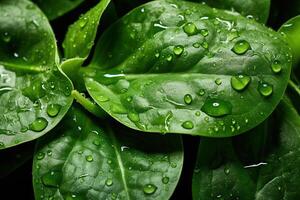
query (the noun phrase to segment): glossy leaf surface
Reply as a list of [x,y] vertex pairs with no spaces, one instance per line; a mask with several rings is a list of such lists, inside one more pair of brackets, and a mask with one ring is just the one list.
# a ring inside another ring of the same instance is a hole
[[270,124],[256,128],[250,132],[237,138],[220,140],[214,139],[205,139],[201,141],[199,152],[198,161],[194,172],[193,183],[193,200],[204,199],[214,199],[267,200],[279,200],[283,199],[290,200],[298,199],[300,195],[298,188],[300,187],[299,181],[299,168],[300,162],[299,157],[300,153],[299,149],[300,143],[300,117],[297,112],[288,101],[284,100],[280,105],[275,115],[277,123],[272,122],[273,128]]
[[58,70],[58,59],[55,39],[51,28],[46,18],[43,14],[35,5],[28,1],[24,0],[18,0],[14,1],[6,0],[0,1],[0,114],[0,149],[16,145],[39,137],[47,132],[55,126],[62,118],[72,103],[72,98],[70,95],[72,89],[72,85],[68,78]]
[[87,90],[94,100],[108,113],[123,124],[132,128],[148,132],[178,133],[216,137],[225,137],[239,134],[253,128],[267,118],[279,102],[287,85],[291,68],[291,53],[289,49],[281,35],[253,21],[229,12],[213,9],[201,4],[175,0],[163,0],[151,2],[135,9],[115,23],[100,39],[93,59],[89,67],[83,69]]
[[39,141],[37,151],[35,155],[33,167],[33,180],[36,199],[50,198],[59,199],[104,199],[147,199],[164,200],[169,198],[173,192],[179,179],[183,162],[183,153],[181,140],[180,136],[170,136],[144,135],[138,134],[131,130],[117,125],[112,125],[113,128],[105,128],[102,124],[106,121],[99,121],[88,116],[78,109],[73,108],[58,128],[53,131],[52,138],[45,138]]
[[251,19],[253,18],[257,21],[261,22],[262,23],[266,23],[268,19],[269,15],[271,1],[269,0],[242,0],[244,1],[238,0],[192,0],[195,2],[204,2],[209,6],[221,9],[233,10],[240,13],[244,16],[246,16]]
[[31,0],[34,2],[40,7],[47,16],[49,20],[52,20],[57,18],[72,10],[85,1],[83,0]]

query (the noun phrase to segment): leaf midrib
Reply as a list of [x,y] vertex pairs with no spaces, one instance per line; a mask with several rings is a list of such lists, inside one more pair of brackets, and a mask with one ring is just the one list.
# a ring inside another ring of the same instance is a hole
[[108,130],[109,134],[107,135],[109,135],[111,139],[113,144],[113,148],[117,158],[117,162],[119,166],[121,174],[122,182],[124,186],[124,189],[126,194],[127,200],[130,200],[130,197],[128,188],[125,175],[125,170],[121,156],[119,151],[117,147],[119,145],[115,136],[115,135],[111,129]]

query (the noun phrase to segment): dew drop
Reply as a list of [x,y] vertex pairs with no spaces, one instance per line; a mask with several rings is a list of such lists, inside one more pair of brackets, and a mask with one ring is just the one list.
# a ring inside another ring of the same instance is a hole
[[182,123],[182,127],[186,129],[193,129],[194,127],[194,125],[192,121],[186,121]]
[[101,102],[105,102],[109,101],[109,98],[106,96],[100,95],[97,97],[97,101],[98,100]]
[[205,90],[203,89],[202,88],[199,92],[200,97],[201,96],[204,96],[205,94]]
[[47,127],[48,123],[48,121],[44,118],[40,117],[38,118],[29,125],[29,129],[36,132],[39,132],[43,130]]
[[45,157],[45,153],[41,152],[40,151],[37,155],[37,160],[41,160]]
[[166,176],[162,178],[162,183],[164,184],[168,184],[169,182],[169,177],[166,177]]
[[173,55],[169,54],[166,58],[167,61],[170,62],[173,60]]
[[225,167],[224,169],[224,173],[227,175],[230,173],[230,169]]
[[261,95],[265,97],[266,97],[270,96],[273,92],[273,86],[265,82],[261,82],[258,86],[258,90]]
[[232,51],[238,55],[242,55],[246,53],[247,51],[251,49],[251,48],[250,44],[246,41],[245,40],[241,40],[237,42],[236,42],[233,48],[232,47]]
[[11,35],[10,37],[9,33],[5,32],[2,37],[2,40],[7,43],[11,41]]
[[243,75],[239,75],[237,76],[233,76],[231,79],[231,85],[234,90],[239,91],[243,91],[249,84],[251,80],[252,79],[248,76]]
[[113,184],[113,180],[111,178],[107,178],[105,182],[105,185],[110,186],[114,185]]
[[47,106],[47,113],[50,117],[54,117],[57,116],[60,111],[61,107],[61,105],[57,104],[51,104]]
[[220,85],[222,84],[222,80],[219,78],[218,78],[215,80],[215,84]]
[[209,33],[207,29],[201,29],[200,32],[201,35],[205,37],[208,36]]
[[191,95],[190,94],[186,94],[184,97],[184,102],[189,105],[191,104],[193,100]]
[[279,61],[277,60],[275,60],[272,65],[271,67],[273,72],[276,73],[280,73],[282,69],[282,67]]
[[157,189],[158,188],[154,185],[152,184],[148,184],[144,186],[143,190],[146,195],[150,195],[155,193]]
[[86,161],[91,162],[94,160],[92,156],[93,155],[88,155],[84,158],[86,158]]
[[202,107],[201,110],[207,114],[208,115],[214,117],[221,117],[226,115],[231,114],[232,110],[232,106],[231,103],[228,102],[223,100],[212,98],[207,98]]
[[193,44],[193,45],[194,48],[198,48],[202,45],[198,42],[197,42]]
[[184,47],[182,45],[178,45],[174,47],[173,51],[176,56],[180,56],[184,51]]
[[184,32],[189,36],[191,36],[197,34],[198,31],[196,25],[194,23],[190,22],[188,23],[183,26],[183,28]]
[[205,40],[201,45],[204,49],[208,49],[209,45]]

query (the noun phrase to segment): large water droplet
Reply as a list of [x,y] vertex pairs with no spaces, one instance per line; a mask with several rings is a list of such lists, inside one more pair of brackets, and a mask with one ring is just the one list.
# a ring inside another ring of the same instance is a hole
[[184,32],[188,35],[191,36],[197,34],[198,31],[196,25],[194,23],[190,22],[186,24],[185,24],[183,28]]
[[203,41],[201,45],[204,49],[208,49],[209,45],[205,40],[204,43]]
[[49,105],[48,105],[47,109],[47,113],[50,117],[54,117],[57,116],[60,111],[61,107],[61,105],[57,104],[51,104]]
[[232,107],[231,103],[228,102],[223,100],[212,98],[207,98],[204,104],[201,109],[204,112],[208,115],[214,117],[219,117],[224,116],[232,113]]
[[180,56],[183,52],[184,51],[184,47],[182,45],[178,45],[174,47],[173,51],[176,56]]
[[144,186],[143,190],[145,194],[149,195],[154,194],[157,189],[158,188],[154,185],[152,184],[148,184]]
[[243,55],[244,54],[249,50],[251,49],[251,48],[250,44],[246,41],[245,40],[241,40],[237,42],[236,42],[233,48],[232,49],[233,52],[239,55]]
[[232,88],[238,91],[241,91],[245,89],[249,83],[250,83],[251,79],[249,76],[239,75],[237,76],[233,76],[231,79],[231,84]]
[[36,132],[39,132],[43,130],[47,127],[48,123],[48,121],[44,118],[40,117],[38,118],[29,125],[29,129]]
[[222,80],[219,78],[218,77],[215,81],[215,82],[217,85],[221,85],[222,84]]
[[37,155],[37,160],[41,160],[45,157],[45,153],[41,152],[40,151]]
[[192,121],[184,121],[186,122],[182,123],[182,127],[186,129],[193,129],[194,127],[194,125]]
[[261,82],[258,86],[258,90],[261,95],[265,97],[266,97],[270,96],[273,92],[273,86],[268,83],[265,82]]
[[186,94],[184,97],[184,102],[189,105],[192,103],[192,99],[193,100],[191,95],[190,94]]
[[281,61],[275,60],[272,64],[271,69],[272,67],[272,71],[275,73],[277,73],[281,72],[282,68],[282,66],[280,62]]

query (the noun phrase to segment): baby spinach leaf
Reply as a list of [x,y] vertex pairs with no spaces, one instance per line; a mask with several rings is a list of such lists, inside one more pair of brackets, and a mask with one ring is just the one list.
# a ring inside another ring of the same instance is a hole
[[210,6],[221,9],[224,9],[236,11],[249,18],[253,18],[257,21],[262,23],[266,23],[269,17],[270,5],[271,4],[270,0],[242,0],[244,1],[238,0],[193,0],[191,1],[198,2],[203,2]]
[[[263,127],[256,128],[247,134],[242,135],[238,138],[228,139],[203,139],[200,144],[198,161],[194,172],[193,183],[193,199],[215,199],[266,200],[279,200],[283,199],[290,200],[299,199],[300,193],[298,189],[300,185],[299,181],[300,175],[299,167],[300,163],[300,117],[289,101],[285,99],[280,105],[276,115],[278,127],[273,130],[263,132]],[[250,149],[255,149],[259,152],[261,156],[253,156],[255,153]],[[241,155],[247,155],[248,163],[242,159]],[[260,144],[253,146],[255,140],[261,141]],[[269,142],[264,142],[266,135]],[[249,145],[255,148],[244,148]]]
[[282,25],[278,32],[279,32],[285,37],[288,42],[288,43],[292,50],[293,55],[293,59],[294,67],[295,67],[299,64],[300,58],[300,16],[295,16],[297,17],[292,18]]
[[70,26],[66,35],[65,39],[63,43],[64,52],[66,60],[61,64],[61,67],[66,74],[73,80],[77,80],[74,84],[80,83],[77,85],[84,85],[80,81],[77,74],[79,69],[82,65],[89,55],[90,51],[93,46],[101,16],[109,4],[111,0],[101,0],[97,5],[85,14],[81,15],[80,19]]
[[151,2],[135,9],[122,18],[103,34],[98,43],[93,60],[89,66],[81,69],[85,77],[85,84],[90,95],[104,110],[116,119],[127,126],[136,129],[149,132],[176,133],[217,137],[225,137],[239,134],[256,126],[267,118],[273,111],[282,97],[290,75],[291,65],[291,52],[281,35],[253,21],[229,12],[213,9],[203,4],[174,0],[161,0]]
[[85,0],[58,0],[60,1],[54,0],[31,0],[34,2],[40,7],[47,16],[49,20],[52,20],[57,18],[72,10],[81,4]]
[[179,179],[183,162],[183,153],[181,140],[180,136],[141,135],[134,132],[134,131],[118,125],[112,125],[113,129],[99,125],[105,121],[100,122],[90,117],[80,110],[73,107],[70,112],[61,124],[53,131],[57,134],[39,140],[36,153],[34,157],[33,170],[33,180],[35,195],[36,199],[50,198],[59,199],[104,199],[147,199],[164,200],[169,198],[173,192]]
[[58,60],[56,42],[51,28],[46,18],[40,10],[32,3],[26,0],[17,0],[13,1],[7,0],[2,0],[0,3],[0,114],[0,149],[6,148],[38,138],[54,127],[62,118],[69,108],[72,102],[72,98],[70,95],[72,89],[72,85],[68,78],[58,69]]

